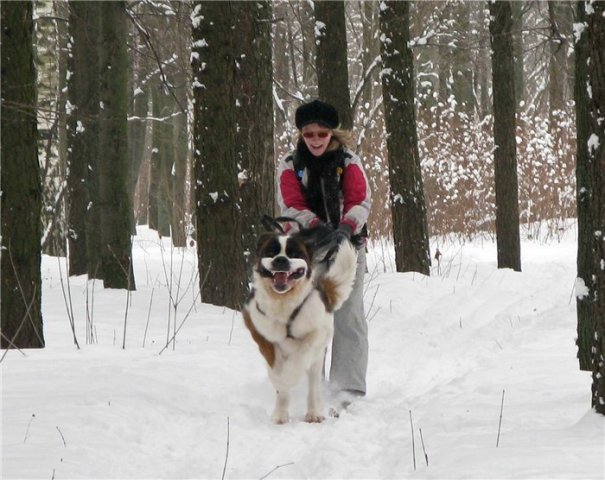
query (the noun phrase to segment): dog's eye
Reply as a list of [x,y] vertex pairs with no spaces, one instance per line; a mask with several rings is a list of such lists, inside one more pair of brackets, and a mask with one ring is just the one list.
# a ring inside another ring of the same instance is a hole
[[281,246],[279,242],[276,238],[272,238],[264,247],[262,251],[263,252],[263,256],[268,257],[273,257],[279,254],[281,250]]
[[303,251],[297,244],[296,246],[288,245],[286,249],[286,253],[288,257],[292,258],[301,259],[305,259],[306,257],[305,251]]
[[291,278],[296,279],[302,277],[305,273],[305,269],[303,268],[299,268],[290,275]]

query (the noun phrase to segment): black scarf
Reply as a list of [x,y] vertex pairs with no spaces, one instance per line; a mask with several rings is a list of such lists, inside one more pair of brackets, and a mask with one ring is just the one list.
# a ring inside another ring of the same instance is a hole
[[318,157],[314,156],[308,149],[302,138],[298,143],[295,155],[295,168],[298,172],[306,168],[308,172],[308,182],[306,186],[301,185],[305,198],[310,209],[323,221],[337,227],[340,220],[340,202],[341,180],[344,167],[344,151],[342,147],[328,151]]

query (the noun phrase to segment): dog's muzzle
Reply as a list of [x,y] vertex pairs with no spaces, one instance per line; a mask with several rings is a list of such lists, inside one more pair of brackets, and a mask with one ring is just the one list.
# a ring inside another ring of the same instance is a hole
[[284,293],[290,289],[295,281],[305,276],[307,269],[306,261],[299,259],[290,259],[284,256],[279,256],[272,259],[266,258],[261,262],[264,270],[260,272],[262,276],[271,278],[272,282],[272,286],[275,291],[279,293]]

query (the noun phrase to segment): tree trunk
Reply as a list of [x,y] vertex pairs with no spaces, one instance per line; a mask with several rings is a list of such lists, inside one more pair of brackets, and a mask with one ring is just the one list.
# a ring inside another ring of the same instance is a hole
[[[491,83],[491,56],[489,44],[487,42],[483,42],[478,48],[478,57],[479,65],[476,73],[477,81],[480,90],[479,101],[479,116],[482,120],[487,116],[492,114],[492,102],[490,97]],[[480,3],[480,7],[478,13],[478,22],[482,27],[479,31],[484,32],[485,21],[489,14],[489,10],[486,4]]]
[[[174,169],[171,223],[172,242],[175,247],[186,247],[186,241],[187,217],[188,212],[185,192],[187,168],[188,132],[187,112],[182,112],[177,114],[173,118],[173,147]],[[186,81],[189,79],[184,75],[178,75],[176,82],[176,93],[182,105],[187,105],[187,94]]]
[[[201,298],[203,302],[239,309],[246,295],[247,285],[242,228],[241,206],[237,200],[239,196],[237,155],[238,151],[236,133],[238,118],[236,83],[238,78],[237,65],[240,59],[238,46],[250,40],[233,34],[239,13],[238,2],[194,2],[193,25],[194,129],[194,153],[196,188],[197,245]],[[266,120],[258,118],[259,123]]]
[[399,272],[415,271],[426,275],[430,275],[430,259],[426,210],[420,164],[414,105],[415,95],[412,52],[408,45],[409,41],[409,2],[386,1],[380,10],[380,23],[383,41],[381,47],[383,66],[382,80],[391,192],[391,206],[393,218],[393,235],[395,244],[396,266]]
[[490,38],[492,50],[492,71],[493,83],[495,163],[496,223],[498,268],[511,268],[517,271],[521,271],[517,167],[515,131],[515,103],[510,100],[516,98],[513,72],[513,49],[511,1],[498,1],[490,3]]
[[[594,287],[592,279],[593,259],[593,236],[592,199],[593,195],[592,170],[588,148],[588,142],[591,132],[591,124],[589,114],[590,108],[589,99],[586,88],[588,80],[587,62],[588,58],[588,32],[583,32],[580,37],[576,39],[575,50],[576,63],[575,68],[575,89],[577,145],[576,164],[576,192],[578,227],[577,277],[582,280],[586,290],[582,291],[576,291],[577,309],[578,357],[581,370],[592,371],[592,350],[596,325],[593,311]],[[585,3],[581,0],[577,5],[577,23],[586,24]]]
[[592,165],[593,185],[593,273],[595,284],[593,299],[594,303],[594,317],[596,325],[593,364],[592,404],[597,412],[605,415],[605,120],[605,52],[605,2],[592,2],[592,13],[587,12],[589,61],[588,66],[588,73],[591,98],[590,116],[592,132],[589,142],[589,153]]
[[89,2],[71,1],[70,6],[70,14],[69,25],[71,41],[70,70],[71,74],[68,81],[68,96],[72,108],[68,115],[68,137],[67,160],[68,167],[67,184],[67,215],[69,254],[69,275],[82,275],[88,272],[87,234],[86,227],[89,206],[88,175],[90,161],[98,157],[98,113],[99,109],[98,56],[89,54],[97,50],[96,38],[90,32],[98,32],[98,2]]
[[[149,97],[149,87],[146,85],[135,85],[135,90],[132,100],[132,112],[133,118],[128,122],[129,145],[129,168],[130,172],[129,177],[130,182],[129,187],[129,196],[134,199],[137,184],[142,163],[145,156],[145,142],[147,127],[147,121]],[[135,210],[140,210],[139,204]],[[136,82],[142,80],[135,79]]]
[[237,120],[238,125],[236,138],[237,144],[237,157],[239,166],[242,219],[242,233],[245,250],[249,252],[247,265],[248,275],[251,276],[256,243],[261,231],[260,219],[263,214],[273,215],[274,207],[274,165],[273,126],[271,29],[270,25],[271,9],[268,1],[244,2],[239,4],[240,10],[238,17],[237,30],[246,41],[237,46],[240,59],[237,84],[238,89],[236,105],[239,105]]
[[314,3],[315,7],[316,30],[317,34],[317,55],[316,59],[318,82],[318,95],[320,99],[331,104],[338,110],[342,129],[351,130],[353,126],[353,116],[350,101],[347,56],[347,43],[345,21],[345,6],[344,1],[331,1],[319,0]]
[[125,4],[122,0],[114,2],[100,2],[101,36],[101,88],[100,161],[101,233],[102,239],[101,254],[104,284],[105,288],[120,288],[135,289],[134,277],[132,271],[131,244],[131,204],[128,192],[129,187],[127,118],[128,102],[127,84],[128,80],[127,30]]
[[549,75],[549,116],[550,128],[553,133],[556,129],[556,121],[561,112],[565,110],[565,100],[568,96],[566,90],[567,80],[566,75],[567,69],[566,52],[567,48],[562,30],[563,23],[561,17],[561,5],[556,1],[548,1],[548,8],[550,25],[549,50],[549,65],[548,69]]
[[153,127],[153,136],[150,175],[149,198],[149,227],[157,230],[161,237],[170,237],[172,205],[173,177],[171,173],[174,161],[173,134],[173,122],[171,116],[171,110],[168,104],[168,97],[158,76],[153,87],[152,102],[152,109],[154,118]]
[[474,99],[470,36],[471,32],[470,14],[471,2],[459,2],[454,5],[454,27],[459,38],[454,47],[452,58],[452,92],[457,104],[456,110],[465,113],[467,116],[472,117],[475,104]]
[[513,27],[514,59],[514,77],[516,97],[516,101],[517,105],[524,100],[524,84],[525,80],[524,69],[523,40],[523,16],[524,0],[512,2]]
[[33,48],[33,2],[1,2],[2,43],[1,56],[1,198],[1,313],[1,348],[44,348],[41,305],[41,193],[40,172],[37,149],[36,94],[36,79]]

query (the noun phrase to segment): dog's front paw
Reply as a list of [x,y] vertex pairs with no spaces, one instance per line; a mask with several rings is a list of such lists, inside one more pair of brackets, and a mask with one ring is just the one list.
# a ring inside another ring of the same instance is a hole
[[310,423],[321,423],[325,420],[325,416],[315,413],[311,412],[307,412],[305,416],[305,422]]
[[272,416],[272,420],[274,424],[279,425],[287,424],[289,421],[289,416],[287,411],[275,410]]

